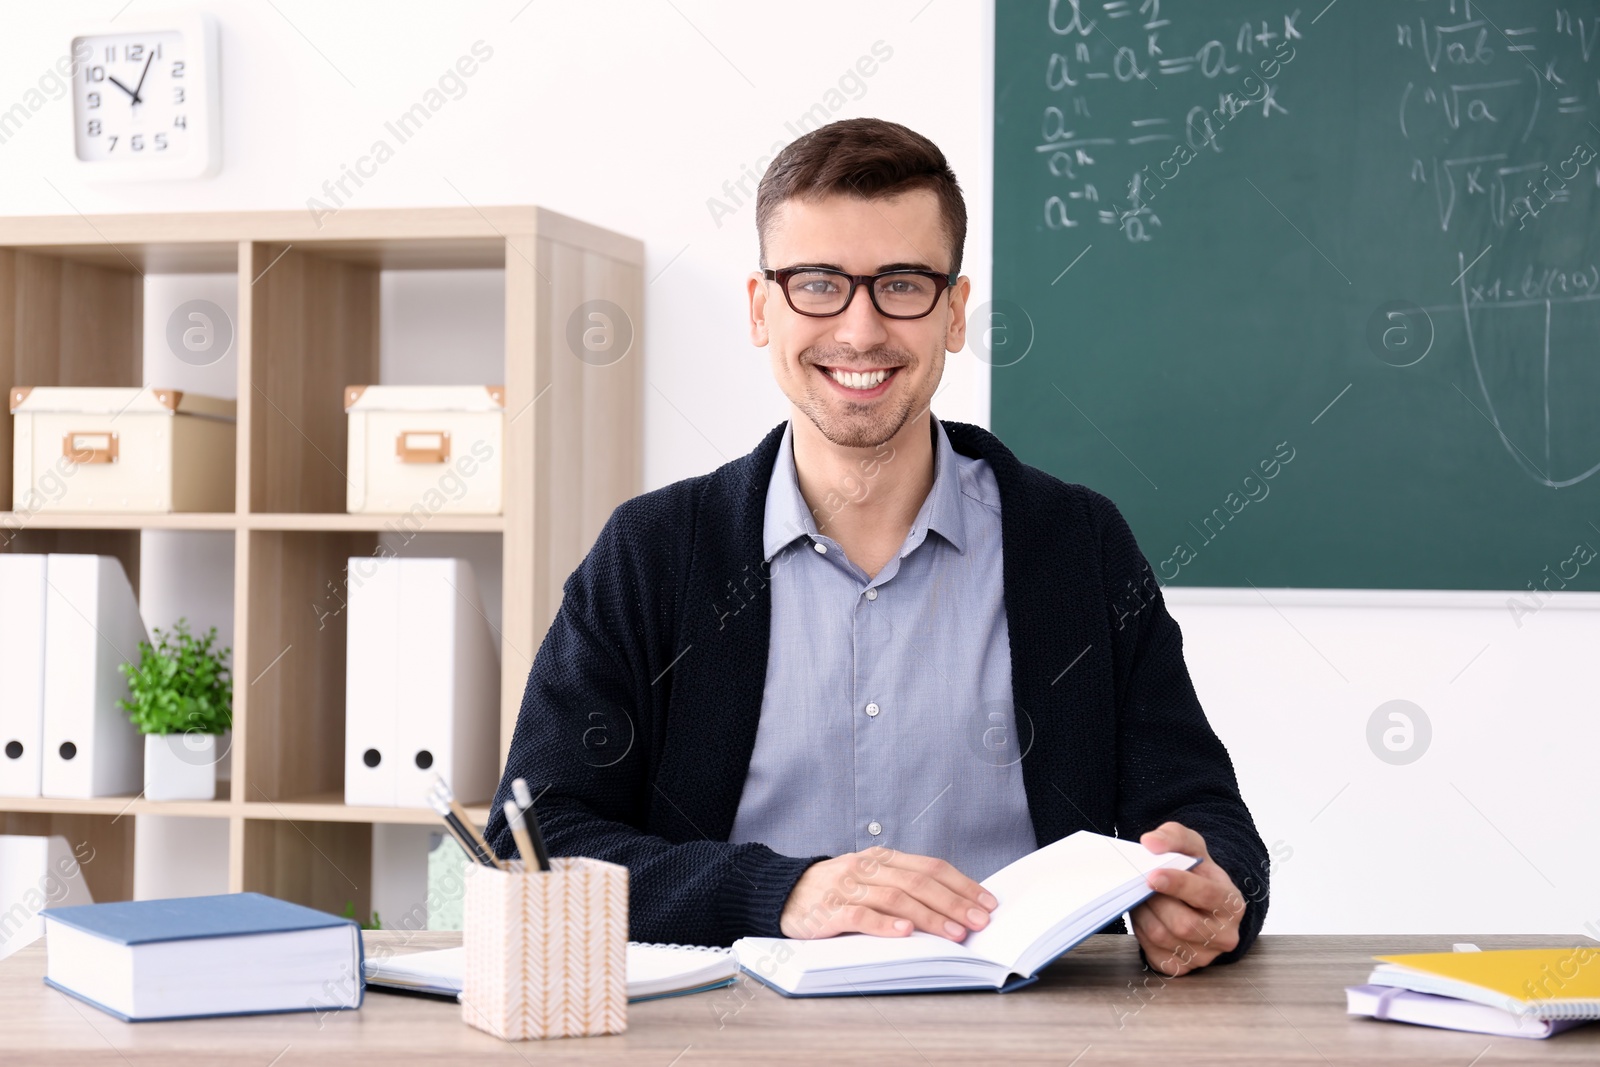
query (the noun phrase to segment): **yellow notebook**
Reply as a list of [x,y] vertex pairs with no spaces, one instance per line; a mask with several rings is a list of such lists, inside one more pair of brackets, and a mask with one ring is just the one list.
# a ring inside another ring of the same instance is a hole
[[1600,945],[1567,948],[1428,953],[1373,957],[1381,962],[1368,979],[1370,984],[1393,986],[1490,1005],[1512,1013],[1539,1019],[1600,1019]]

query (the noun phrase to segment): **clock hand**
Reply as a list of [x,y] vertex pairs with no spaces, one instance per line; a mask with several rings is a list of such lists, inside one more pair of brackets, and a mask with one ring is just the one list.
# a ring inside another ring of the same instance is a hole
[[154,57],[153,49],[147,59],[146,65],[141,75],[140,81],[133,91],[134,98],[133,103],[143,103],[142,99],[140,95],[143,83],[147,76],[150,67]]
[[129,89],[114,76],[109,76],[108,80],[129,95],[135,103],[140,102],[136,91]]

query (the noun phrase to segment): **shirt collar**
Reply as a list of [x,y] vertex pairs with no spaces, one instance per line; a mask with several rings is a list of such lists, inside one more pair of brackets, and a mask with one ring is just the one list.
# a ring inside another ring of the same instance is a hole
[[[955,451],[942,424],[930,413],[934,444],[935,474],[933,484],[914,521],[902,556],[921,543],[928,530],[936,531],[960,552],[964,552],[966,533],[960,498],[960,469]],[[764,514],[763,549],[767,562],[798,537],[820,537],[814,518],[799,489],[793,453],[792,420],[784,428],[767,494]]]

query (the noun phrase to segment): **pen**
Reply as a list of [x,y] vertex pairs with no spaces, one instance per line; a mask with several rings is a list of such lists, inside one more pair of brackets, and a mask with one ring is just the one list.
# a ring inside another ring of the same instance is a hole
[[448,804],[435,794],[430,794],[428,798],[430,804],[446,823],[448,829],[466,854],[478,864],[502,869],[497,859],[479,847],[459,818],[451,810]]
[[[538,823],[530,790],[525,780],[518,778],[512,782],[513,794],[532,847],[532,854],[537,860],[540,871],[549,871],[551,868],[547,851]],[[525,851],[523,854],[525,861],[529,854]],[[523,845],[519,838],[519,849]]]
[[502,870],[506,869],[505,865],[499,860],[466,811],[456,800],[452,791],[441,775],[435,773],[433,789],[439,799],[447,803],[450,809],[460,822],[470,833],[479,850],[493,861],[493,865]]

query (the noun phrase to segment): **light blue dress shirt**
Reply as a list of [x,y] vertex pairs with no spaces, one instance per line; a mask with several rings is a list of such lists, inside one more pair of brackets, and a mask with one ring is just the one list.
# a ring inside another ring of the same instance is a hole
[[[979,880],[1037,847],[1024,789],[1021,760],[1032,737],[1028,719],[1014,714],[1009,639],[1002,584],[1002,534],[998,486],[987,461],[958,454],[933,416],[935,481],[898,553],[870,580],[831,537],[821,534],[798,486],[790,424],[785,429],[764,506],[764,550],[771,576],[772,611],[768,666],[757,738],[729,841],[757,841],[790,856],[838,855],[879,845],[944,859]],[[860,486],[841,487],[822,509],[850,505],[843,500],[863,494]],[[870,495],[873,475],[869,468],[859,480]],[[908,460],[886,453],[881,467]]]

